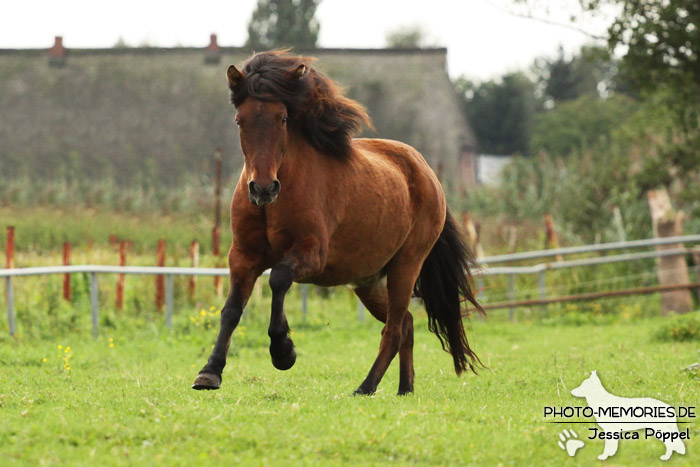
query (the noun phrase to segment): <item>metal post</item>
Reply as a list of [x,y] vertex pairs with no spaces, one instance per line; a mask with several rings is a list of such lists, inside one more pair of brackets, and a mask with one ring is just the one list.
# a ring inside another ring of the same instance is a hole
[[95,339],[98,335],[98,316],[99,312],[98,307],[98,278],[96,272],[90,272],[90,292],[91,300],[92,322],[92,334]]
[[357,298],[357,302],[358,318],[360,322],[364,322],[365,320],[365,308],[363,304],[359,298]]
[[483,293],[484,287],[484,283],[483,276],[480,274],[475,277],[476,286],[476,290],[475,297],[478,298]]
[[538,272],[538,276],[539,294],[540,298],[546,298],[546,288],[545,275],[545,271],[544,269]]
[[6,279],[7,308],[8,324],[9,328],[9,332],[11,336],[15,336],[15,322],[14,299],[14,294],[12,278],[10,275]]
[[302,316],[303,320],[306,320],[307,316],[308,308],[308,285],[306,284],[302,284],[301,287],[302,309]]
[[[509,301],[515,301],[515,274],[508,274],[508,293]],[[510,321],[515,321],[515,308],[510,306],[509,317]]]
[[174,296],[174,278],[172,274],[168,274],[166,277],[166,324],[168,328],[172,328],[173,302]]

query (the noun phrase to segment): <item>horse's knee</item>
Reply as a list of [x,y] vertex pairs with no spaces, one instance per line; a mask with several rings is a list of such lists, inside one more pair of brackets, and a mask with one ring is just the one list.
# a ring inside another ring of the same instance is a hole
[[291,266],[281,263],[272,268],[270,275],[269,284],[273,293],[285,293],[291,287],[294,278],[294,274]]

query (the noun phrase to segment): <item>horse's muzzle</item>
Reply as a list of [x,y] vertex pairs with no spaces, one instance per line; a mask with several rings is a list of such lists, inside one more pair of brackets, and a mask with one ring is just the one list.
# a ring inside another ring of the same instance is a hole
[[279,180],[275,180],[265,187],[254,181],[249,182],[248,189],[249,187],[249,198],[252,204],[259,206],[263,206],[271,203],[275,201],[281,189],[281,184]]

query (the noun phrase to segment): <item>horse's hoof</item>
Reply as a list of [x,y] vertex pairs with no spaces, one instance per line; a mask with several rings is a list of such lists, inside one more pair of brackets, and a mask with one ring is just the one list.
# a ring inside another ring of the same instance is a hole
[[221,377],[215,375],[210,373],[200,373],[195,380],[192,386],[193,389],[198,390],[215,390],[220,388],[221,382]]
[[291,351],[287,353],[284,357],[280,358],[276,358],[272,355],[271,358],[273,365],[276,369],[284,371],[289,369],[295,364],[296,358],[296,353],[293,347],[292,347]]
[[403,396],[411,394],[414,392],[412,388],[408,389],[401,389],[401,387],[398,391],[397,395],[399,396]]
[[375,390],[364,388],[363,386],[359,386],[353,393],[353,396],[360,395],[372,395],[377,391]]

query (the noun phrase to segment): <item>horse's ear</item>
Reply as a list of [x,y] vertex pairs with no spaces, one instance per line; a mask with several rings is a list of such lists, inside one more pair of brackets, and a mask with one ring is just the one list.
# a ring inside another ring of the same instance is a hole
[[230,65],[227,70],[227,77],[229,85],[232,88],[236,86],[244,77],[244,76],[234,65]]
[[305,64],[301,64],[295,69],[294,74],[296,77],[301,78],[307,72],[307,68]]

